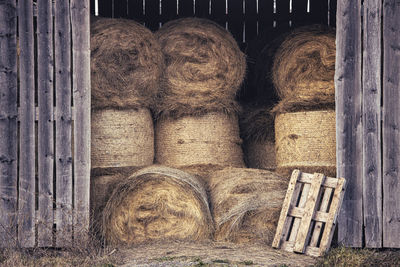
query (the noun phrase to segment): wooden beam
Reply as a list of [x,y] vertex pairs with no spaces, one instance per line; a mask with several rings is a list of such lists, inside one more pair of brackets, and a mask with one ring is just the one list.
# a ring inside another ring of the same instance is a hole
[[73,96],[76,113],[74,124],[74,235],[74,240],[78,243],[87,241],[87,233],[89,226],[89,203],[90,181],[90,143],[91,137],[90,133],[91,129],[90,124],[90,111],[91,104],[90,99],[91,95],[90,90],[90,41],[89,0],[71,0],[70,6],[71,10],[72,41],[73,61]]
[[337,20],[336,29],[337,35],[335,84],[336,90],[336,111],[337,173],[338,177],[343,177],[348,181],[348,185],[338,222],[338,242],[348,246],[358,247],[362,247],[362,229],[363,225],[362,202],[362,150],[362,146],[361,101],[362,90],[361,83],[361,2],[357,0],[349,0],[347,1],[338,1],[337,8]]
[[18,7],[19,42],[20,50],[20,104],[21,108],[20,121],[20,145],[19,168],[19,186],[18,239],[20,247],[33,247],[35,244],[35,88],[34,65],[34,42],[33,19],[33,13],[31,1],[27,0],[18,0]]
[[17,205],[17,147],[18,143],[17,136],[17,42],[17,9],[15,0],[0,1],[0,88],[1,92],[0,97],[0,194],[0,247],[16,247],[17,234],[16,229],[17,223],[16,219]]
[[382,186],[381,163],[381,82],[381,1],[365,1],[363,6],[364,10],[363,15],[364,24],[363,45],[363,61],[362,80],[363,92],[362,96],[363,110],[362,114],[363,122],[363,159],[362,163],[363,169],[363,179],[362,183],[363,189],[363,201],[365,241],[365,247],[378,248],[382,247]]
[[384,51],[383,88],[384,96],[383,100],[384,104],[383,121],[383,219],[383,247],[400,248],[400,130],[400,34],[400,2],[393,0],[385,0],[383,6],[383,41]]

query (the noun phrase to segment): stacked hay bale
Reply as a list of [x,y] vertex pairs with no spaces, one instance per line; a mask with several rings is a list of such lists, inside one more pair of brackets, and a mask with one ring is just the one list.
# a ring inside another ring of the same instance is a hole
[[212,214],[215,222],[216,231],[214,237],[216,241],[246,242],[261,242],[269,245],[272,243],[284,198],[287,190],[288,180],[272,172],[265,170],[238,168],[226,168],[212,174],[210,178],[210,197]]
[[198,178],[182,171],[162,166],[151,166],[140,170],[126,179],[115,188],[104,210],[102,232],[108,244],[121,244],[128,245],[146,241],[165,240],[200,240],[209,239],[213,232],[213,225],[206,192],[202,183]]
[[165,57],[166,66],[156,107],[157,120],[155,130],[156,162],[170,166],[180,167],[209,164],[240,167],[244,166],[239,133],[237,114],[239,107],[235,99],[236,93],[240,87],[243,80],[246,68],[245,57],[229,32],[212,21],[195,18],[187,18],[168,22],[156,33]]
[[286,175],[296,168],[309,172],[321,172],[327,175],[335,176],[336,171],[335,116],[335,90],[334,83],[335,61],[335,31],[325,26],[314,25],[298,28],[287,36],[276,53],[273,64],[272,77],[275,88],[281,100],[273,109],[275,116],[275,130],[277,171]]
[[272,171],[276,170],[275,142],[274,125],[273,115],[272,116],[268,107],[252,105],[248,105],[243,110],[243,112],[240,117],[240,124],[241,136],[243,140],[243,149],[245,162],[247,167],[251,168],[264,169]]
[[[107,199],[109,192],[101,198],[96,197],[97,192],[101,192],[112,183],[127,175],[127,170],[133,171],[138,167],[152,165],[154,158],[154,131],[153,120],[149,109],[154,103],[154,96],[157,92],[163,68],[164,61],[160,46],[153,33],[141,25],[131,20],[101,18],[91,22],[91,86],[92,90],[91,141],[91,164],[94,169],[92,177],[92,207],[95,214],[99,214]],[[108,168],[117,168],[112,171]]]

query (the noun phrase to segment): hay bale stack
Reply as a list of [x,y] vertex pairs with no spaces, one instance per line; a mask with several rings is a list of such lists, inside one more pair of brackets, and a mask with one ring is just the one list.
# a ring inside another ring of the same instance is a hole
[[265,107],[258,107],[254,105],[248,105],[244,110],[240,117],[240,126],[241,136],[243,140],[243,149],[246,166],[250,168],[265,169],[273,171],[276,167],[275,150],[274,120],[269,108]]
[[92,111],[91,117],[92,121],[91,126],[91,162],[92,168],[102,167],[104,168],[111,167],[144,166],[152,165],[154,158],[154,130],[153,121],[149,109],[143,108],[138,110],[130,109],[126,110],[108,109],[96,110]]
[[213,231],[212,220],[208,204],[207,196],[202,183],[195,177],[182,171],[161,166],[150,166],[135,173],[117,187],[113,192],[103,212],[103,234],[107,242],[111,244],[131,244],[153,240],[175,239],[180,240],[203,240],[211,237]]
[[152,32],[142,25],[131,20],[99,18],[92,21],[91,28],[91,69],[92,91],[92,155],[92,168],[103,167],[147,166],[153,163],[154,155],[154,127],[149,108],[153,106],[159,86],[161,76],[164,66],[164,60],[160,45]]
[[299,169],[305,172],[313,173],[314,172],[319,172],[332,177],[336,177],[336,123],[334,110],[322,110],[320,111],[314,111],[287,113],[283,113],[276,116],[275,121],[276,154],[277,172],[288,176],[294,169]]
[[210,180],[210,198],[213,216],[216,226],[216,231],[214,237],[217,241],[248,242],[255,242],[256,241],[271,244],[275,233],[277,223],[279,219],[282,204],[287,190],[288,180],[270,171],[254,169],[234,168],[226,168],[211,175]]
[[[335,57],[336,51],[335,42],[336,38],[334,30],[322,25],[313,25],[298,28],[288,35],[282,43],[274,57],[272,76],[273,83],[278,94],[281,99],[295,99],[296,102],[302,102],[306,100],[314,99],[314,102],[325,102],[334,103],[334,90]],[[298,84],[306,84],[302,87],[298,87]],[[314,86],[309,86],[311,82]]]
[[156,149],[156,162],[162,164],[177,167],[210,164],[226,166],[244,167],[243,157],[241,147],[241,140],[239,136],[239,129],[236,116],[219,113],[210,113],[200,116],[189,116],[177,119],[161,119],[157,121],[155,133],[156,133],[155,143]]
[[92,107],[97,109],[102,108],[148,108],[152,106],[154,101],[154,97],[158,90],[161,76],[164,66],[164,60],[159,43],[152,32],[140,24],[132,20],[118,19],[111,19],[101,18],[94,21],[91,25],[91,77],[92,99]]
[[160,29],[156,33],[165,57],[166,67],[159,96],[160,100],[156,108],[159,116],[180,117],[190,115],[199,115],[211,112],[236,113],[238,107],[235,98],[237,92],[240,87],[244,77],[246,68],[245,58],[231,34],[226,30],[210,20],[195,18],[185,18],[168,22]]

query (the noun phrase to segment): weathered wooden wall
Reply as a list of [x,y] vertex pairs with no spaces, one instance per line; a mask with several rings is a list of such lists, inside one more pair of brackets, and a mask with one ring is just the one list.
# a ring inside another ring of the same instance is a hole
[[385,247],[400,248],[400,136],[399,132],[400,122],[400,28],[400,4],[399,0],[365,1],[362,6],[360,1],[338,1],[337,12],[337,36],[336,85],[337,147],[337,164],[338,176],[345,177],[349,182],[339,221],[339,242],[347,246],[376,248]]
[[[1,88],[0,105],[0,247],[18,246],[23,247],[66,247],[86,239],[89,223],[90,142],[90,53],[89,0],[73,0],[65,1],[37,0],[35,7],[30,0],[19,0],[17,5],[15,0],[0,1],[0,84]],[[17,56],[17,38],[21,54]]]

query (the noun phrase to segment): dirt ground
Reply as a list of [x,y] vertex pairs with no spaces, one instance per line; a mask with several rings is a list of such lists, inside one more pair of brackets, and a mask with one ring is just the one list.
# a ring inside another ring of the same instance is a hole
[[122,249],[116,252],[114,256],[119,259],[119,263],[124,267],[137,266],[277,266],[281,267],[286,266],[311,266],[315,264],[315,259],[311,257],[298,254],[290,253],[274,249],[269,246],[258,244],[243,244],[241,245],[229,243],[210,242],[206,243],[196,243],[174,242],[172,243],[155,243],[143,245],[127,249]]

